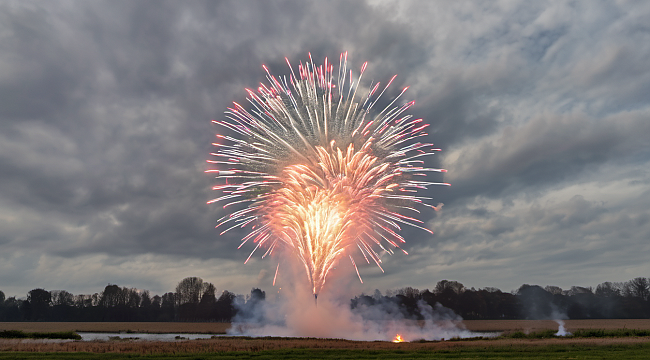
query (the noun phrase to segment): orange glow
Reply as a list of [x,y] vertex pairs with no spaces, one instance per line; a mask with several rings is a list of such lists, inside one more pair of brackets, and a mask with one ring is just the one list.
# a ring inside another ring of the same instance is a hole
[[[395,170],[377,161],[378,159],[369,152],[370,142],[357,151],[352,144],[342,151],[333,141],[328,148],[316,147],[316,153],[310,164],[296,164],[285,167],[280,177],[284,185],[268,198],[264,205],[264,220],[277,236],[293,250],[304,266],[314,294],[318,294],[324,285],[329,273],[348,248],[364,240],[364,234],[369,232],[373,227],[374,212],[382,207],[380,195],[393,192],[394,185],[391,181]],[[367,243],[358,245],[367,249]],[[378,256],[375,260],[379,263]]]
[[399,343],[404,341],[404,340],[400,334],[396,334],[396,335],[393,340],[394,343]]

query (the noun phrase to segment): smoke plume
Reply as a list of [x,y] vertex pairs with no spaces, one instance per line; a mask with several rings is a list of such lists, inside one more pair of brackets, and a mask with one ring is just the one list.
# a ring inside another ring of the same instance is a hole
[[268,296],[265,301],[257,301],[254,306],[247,305],[252,301],[238,304],[238,312],[229,331],[230,335],[342,338],[352,340],[378,340],[391,341],[398,333],[404,341],[425,340],[436,340],[485,336],[493,336],[494,334],[475,333],[466,329],[462,323],[462,318],[451,310],[437,303],[433,307],[421,299],[417,303],[418,314],[409,314],[405,307],[388,297],[382,297],[379,301],[372,303],[359,303],[353,310],[350,305],[350,294],[344,292],[347,287],[330,288],[319,296],[317,304],[306,283],[297,282],[300,286],[289,286],[278,288],[277,292]]

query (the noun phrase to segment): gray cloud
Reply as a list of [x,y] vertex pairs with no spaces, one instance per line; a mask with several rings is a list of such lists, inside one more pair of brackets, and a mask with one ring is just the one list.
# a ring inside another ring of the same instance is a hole
[[245,292],[274,270],[273,260],[242,265],[248,250],[235,250],[240,232],[220,237],[213,226],[222,213],[218,206],[209,206],[211,179],[202,173],[215,131],[209,120],[218,119],[231,101],[244,102],[245,89],[264,81],[263,62],[275,73],[286,72],[285,55],[294,62],[305,59],[308,51],[318,60],[349,50],[353,69],[369,60],[368,80],[384,82],[397,73],[395,91],[410,84],[408,96],[417,100],[412,112],[432,124],[430,139],[444,150],[432,163],[449,169],[451,188],[433,189],[430,195],[446,204],[441,213],[423,212],[435,236],[404,229],[409,257],[386,257],[386,275],[369,266],[360,269],[367,280],[361,289],[403,286],[432,287],[442,278],[460,280],[470,286],[498,286],[509,290],[524,283],[549,282],[570,286],[649,275],[642,254],[650,234],[648,206],[650,150],[647,143],[650,83],[648,5],[524,2],[462,4],[418,1],[324,2],[283,1],[105,2],[61,1],[55,3],[9,1],[0,3],[0,288],[8,294],[21,296],[36,286],[63,288],[77,292],[96,292],[110,282],[164,292],[185,276],[199,275],[219,286]]

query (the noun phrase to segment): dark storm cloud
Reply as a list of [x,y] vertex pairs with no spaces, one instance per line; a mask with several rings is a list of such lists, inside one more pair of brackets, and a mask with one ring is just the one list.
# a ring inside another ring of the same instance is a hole
[[[497,136],[479,141],[464,149],[454,161],[455,166],[450,176],[460,196],[475,196],[479,194],[492,197],[506,197],[508,192],[516,194],[529,187],[538,189],[556,185],[586,171],[596,174],[601,171],[600,166],[614,160],[621,159],[636,165],[637,161],[632,160],[631,156],[643,151],[650,128],[646,112],[638,112],[633,111],[619,114],[595,121],[584,114],[539,114],[520,127],[507,127]],[[641,163],[646,162],[647,158],[641,159]]]
[[[400,277],[408,276],[415,286],[433,286],[438,277],[471,278],[475,285],[519,286],[530,273],[555,274],[545,263],[563,263],[570,270],[569,258],[586,265],[602,261],[625,280],[629,277],[621,262],[606,261],[598,252],[608,251],[623,257],[633,248],[642,249],[649,233],[647,166],[650,156],[647,144],[650,84],[647,5],[564,3],[475,2],[470,5],[440,2],[340,1],[160,1],[52,2],[8,1],[0,3],[0,250],[0,287],[21,296],[43,278],[65,284],[44,274],[60,272],[81,291],[90,285],[127,281],[135,271],[143,281],[131,285],[171,290],[178,274],[212,276],[235,286],[246,273],[255,279],[267,263],[232,264],[246,258],[248,249],[236,251],[238,232],[220,237],[213,226],[222,213],[218,205],[204,205],[213,196],[210,177],[202,174],[216,128],[209,121],[220,118],[231,101],[245,102],[244,87],[255,88],[265,77],[261,63],[280,75],[286,73],[285,55],[294,63],[305,60],[309,51],[317,62],[327,56],[335,63],[341,51],[348,51],[353,71],[369,60],[367,80],[385,82],[398,73],[391,95],[410,84],[407,98],[417,100],[411,112],[432,124],[430,140],[444,151],[431,163],[448,168],[452,188],[434,189],[429,195],[446,204],[440,213],[422,212],[436,233],[431,237],[413,229],[403,229],[411,256],[406,264],[400,254],[386,259],[390,274],[375,278],[375,269],[361,269],[386,287],[399,285]],[[500,264],[530,263],[531,271],[515,271],[498,282],[482,281],[496,273],[489,262]],[[484,277],[469,274],[479,268]],[[88,275],[79,275],[82,264]]]

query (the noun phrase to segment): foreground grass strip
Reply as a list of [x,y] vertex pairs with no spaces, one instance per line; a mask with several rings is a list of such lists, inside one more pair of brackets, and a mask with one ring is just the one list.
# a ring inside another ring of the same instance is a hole
[[650,336],[650,330],[634,329],[614,329],[610,330],[600,329],[581,329],[574,331],[572,336],[577,337],[591,338],[592,337],[645,337]]
[[519,331],[497,337],[495,338],[516,339],[539,339],[562,338],[592,338],[615,337],[645,337],[650,336],[650,330],[632,329],[613,329],[609,330],[603,329],[578,329],[571,334],[564,336],[556,336],[556,330],[546,330],[530,333],[526,333]]
[[0,331],[0,338],[23,339],[27,338],[38,339],[64,339],[81,340],[81,336],[76,333],[71,331],[65,332],[25,332],[18,330],[7,330],[3,331]]
[[422,350],[415,351],[401,350],[351,350],[329,349],[290,349],[254,352],[232,352],[197,354],[144,355],[121,353],[89,353],[51,352],[47,353],[31,352],[10,352],[0,353],[0,360],[9,359],[27,360],[40,359],[78,359],[101,360],[126,359],[159,360],[181,359],[185,360],[212,359],[362,359],[425,359],[429,358],[444,359],[584,359],[647,359],[650,348],[650,343],[603,346],[593,345],[554,345],[529,347],[525,346],[469,348],[432,351]]

